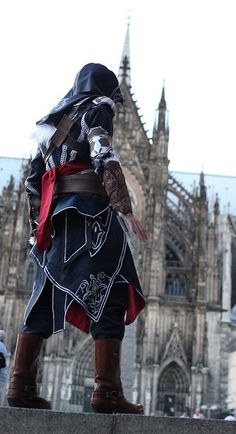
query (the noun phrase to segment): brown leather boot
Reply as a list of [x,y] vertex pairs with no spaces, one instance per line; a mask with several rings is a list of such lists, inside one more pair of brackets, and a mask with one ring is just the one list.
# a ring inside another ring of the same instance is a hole
[[120,367],[121,341],[118,339],[99,339],[95,341],[95,362],[96,374],[95,381],[96,385],[91,398],[91,406],[94,412],[101,413],[120,413],[143,414],[143,406],[130,403],[125,398],[123,394],[122,385],[120,377]]
[[11,378],[7,394],[8,404],[13,407],[33,408],[42,409],[51,409],[51,403],[37,395],[36,377],[37,373],[37,363],[43,340],[41,336],[29,333],[18,333],[14,362],[12,370]]

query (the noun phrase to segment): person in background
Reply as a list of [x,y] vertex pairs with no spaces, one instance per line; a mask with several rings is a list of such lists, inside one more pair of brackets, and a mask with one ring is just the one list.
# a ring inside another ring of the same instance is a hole
[[132,323],[145,305],[145,301],[128,244],[127,232],[143,241],[147,239],[146,232],[134,215],[124,175],[119,160],[112,147],[113,123],[117,104],[123,101],[117,78],[105,65],[89,63],[77,74],[73,87],[53,109],[37,123],[36,139],[38,144],[37,152],[31,163],[31,171],[25,183],[29,201],[30,217],[34,244],[30,254],[38,267],[32,295],[26,309],[23,327],[18,337],[12,374],[8,392],[9,406],[51,409],[50,402],[38,396],[36,389],[36,366],[43,340],[66,328],[66,321],[87,333],[91,332],[95,347],[95,387],[91,401],[93,411],[101,413],[143,413],[143,406],[127,402],[123,394],[120,370],[121,345],[126,325]]
[[203,413],[201,413],[199,408],[196,408],[194,415],[193,413],[193,418],[198,419],[205,419],[205,415],[204,417]]
[[180,417],[181,418],[189,418],[190,417],[189,414],[189,409],[187,408],[186,407]]
[[3,405],[5,400],[5,395],[8,379],[8,374],[7,360],[8,354],[7,349],[5,343],[5,332],[2,330],[0,330],[0,352],[5,360],[5,366],[1,368],[0,369],[0,405]]
[[233,408],[232,410],[230,410],[228,415],[223,419],[225,420],[232,421],[236,421],[235,412]]

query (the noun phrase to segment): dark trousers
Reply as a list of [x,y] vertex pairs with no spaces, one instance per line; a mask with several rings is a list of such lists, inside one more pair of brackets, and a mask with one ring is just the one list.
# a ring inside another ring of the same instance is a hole
[[[126,283],[115,283],[112,287],[107,301],[102,314],[98,322],[91,321],[90,331],[93,339],[101,339],[114,338],[122,340],[124,336],[125,327],[124,322],[124,317],[128,302],[128,287]],[[37,334],[47,338],[53,334],[53,320],[52,297],[51,291],[52,291],[51,283],[47,278],[47,280],[42,293],[40,297],[33,308],[27,321],[27,324],[23,326],[21,332]]]

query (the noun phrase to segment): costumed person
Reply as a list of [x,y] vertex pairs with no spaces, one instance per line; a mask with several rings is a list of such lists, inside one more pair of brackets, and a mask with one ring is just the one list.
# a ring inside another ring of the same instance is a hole
[[7,386],[8,378],[8,371],[7,362],[8,354],[7,349],[5,343],[5,334],[4,330],[0,330],[0,405],[3,405],[5,401],[5,395]]
[[232,421],[236,421],[235,412],[233,408],[232,410],[230,410],[229,414],[223,419],[225,420]]
[[52,111],[38,122],[35,136],[38,142],[37,155],[31,160],[31,171],[26,181],[26,190],[28,194],[32,232],[36,238],[30,254],[38,267],[31,297],[26,308],[23,327],[18,336],[13,369],[8,392],[8,404],[12,406],[50,409],[50,403],[36,394],[36,368],[42,341],[54,333],[64,330],[67,322],[92,335],[95,343],[95,387],[91,400],[92,411],[106,413],[143,413],[143,407],[127,401],[123,395],[120,371],[121,344],[124,334],[125,324],[131,324],[144,307],[145,303],[127,240],[123,221],[130,232],[141,240],[146,240],[146,233],[139,221],[134,217],[125,179],[118,159],[112,148],[113,122],[117,104],[123,102],[117,78],[113,72],[103,65],[91,63],[84,66],[77,75],[73,87]]
[[193,413],[193,418],[198,419],[205,419],[205,418],[204,414],[200,412],[200,408],[196,408],[194,415]]

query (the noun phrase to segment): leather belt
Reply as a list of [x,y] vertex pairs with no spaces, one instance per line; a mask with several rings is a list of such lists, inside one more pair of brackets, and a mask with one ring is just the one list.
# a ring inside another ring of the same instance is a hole
[[107,197],[107,194],[98,175],[94,171],[89,173],[83,173],[85,174],[77,173],[72,175],[64,176],[60,177],[57,181],[54,190],[54,195],[68,193],[82,192],[86,192],[95,194]]

